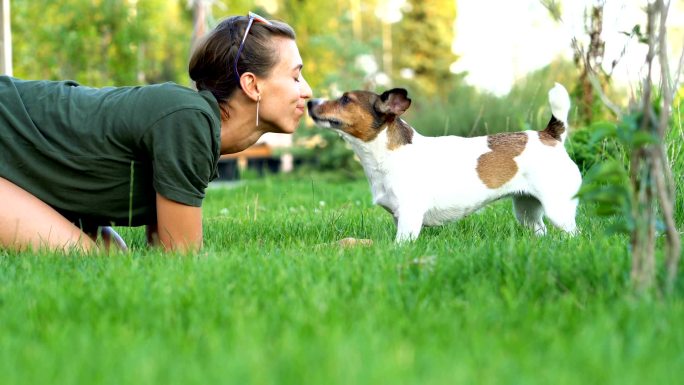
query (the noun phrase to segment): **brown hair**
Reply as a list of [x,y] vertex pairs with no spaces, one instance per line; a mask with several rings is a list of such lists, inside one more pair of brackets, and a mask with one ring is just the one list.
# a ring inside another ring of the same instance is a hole
[[[233,16],[223,20],[198,44],[191,57],[189,64],[189,75],[194,82],[198,90],[209,90],[220,104],[229,99],[234,91],[240,87],[238,75],[234,69],[235,58],[249,20],[247,16]],[[239,58],[237,66],[239,73],[250,72],[262,77],[268,76],[272,68],[277,64],[279,57],[272,41],[274,37],[282,37],[295,40],[295,32],[290,26],[282,22],[271,20],[271,25],[254,20]]]

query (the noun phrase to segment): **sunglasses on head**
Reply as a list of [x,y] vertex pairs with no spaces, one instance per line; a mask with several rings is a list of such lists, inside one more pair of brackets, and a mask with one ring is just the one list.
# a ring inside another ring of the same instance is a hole
[[270,21],[263,17],[259,15],[249,11],[248,16],[249,20],[243,37],[240,44],[238,51],[235,58],[234,66],[234,70],[239,82],[240,76],[238,69],[238,61],[240,57],[242,50],[243,50],[245,41],[249,32],[254,21],[260,22],[269,25],[273,25]]

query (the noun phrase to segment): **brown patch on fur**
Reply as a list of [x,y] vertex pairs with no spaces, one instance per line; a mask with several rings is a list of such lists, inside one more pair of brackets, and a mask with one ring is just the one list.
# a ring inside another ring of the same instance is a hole
[[476,169],[479,177],[487,187],[492,189],[500,187],[510,180],[516,175],[518,168],[514,158],[521,154],[525,148],[528,139],[526,133],[522,132],[504,133],[487,136],[487,143],[491,151],[484,154],[479,157]]
[[[565,131],[565,126],[563,122],[552,116],[546,128],[542,132],[549,136],[551,138],[559,142],[561,141],[561,136]],[[545,141],[541,136],[541,131],[540,133],[540,138],[544,144],[549,145],[555,146],[555,143],[551,144]]]
[[554,146],[559,143],[560,143],[560,141],[556,139],[549,133],[545,131],[540,131],[538,132],[539,138],[542,144],[553,147]]
[[349,108],[344,109],[342,113],[338,115],[346,122],[354,122],[350,125],[345,127],[343,130],[353,136],[363,141],[368,142],[376,138],[379,132],[375,127],[375,120],[372,115],[369,114],[367,110],[357,105],[355,105]]
[[394,150],[404,145],[412,143],[413,130],[410,126],[400,119],[396,119],[393,124],[390,124],[387,129],[388,141],[387,146],[389,150]]

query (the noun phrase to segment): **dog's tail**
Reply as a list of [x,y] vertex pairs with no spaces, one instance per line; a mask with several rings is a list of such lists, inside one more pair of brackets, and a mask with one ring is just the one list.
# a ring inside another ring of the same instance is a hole
[[570,99],[567,91],[560,83],[555,83],[555,86],[548,92],[549,102],[551,107],[552,117],[544,131],[545,132],[558,141],[563,142],[567,136],[568,126],[567,121],[570,108]]

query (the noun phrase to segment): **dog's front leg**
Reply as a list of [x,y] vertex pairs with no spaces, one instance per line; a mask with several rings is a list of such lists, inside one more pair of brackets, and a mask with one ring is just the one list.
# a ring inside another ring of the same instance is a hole
[[395,242],[400,243],[413,241],[417,239],[422,228],[424,214],[422,211],[412,210],[399,210],[396,216],[397,230]]

